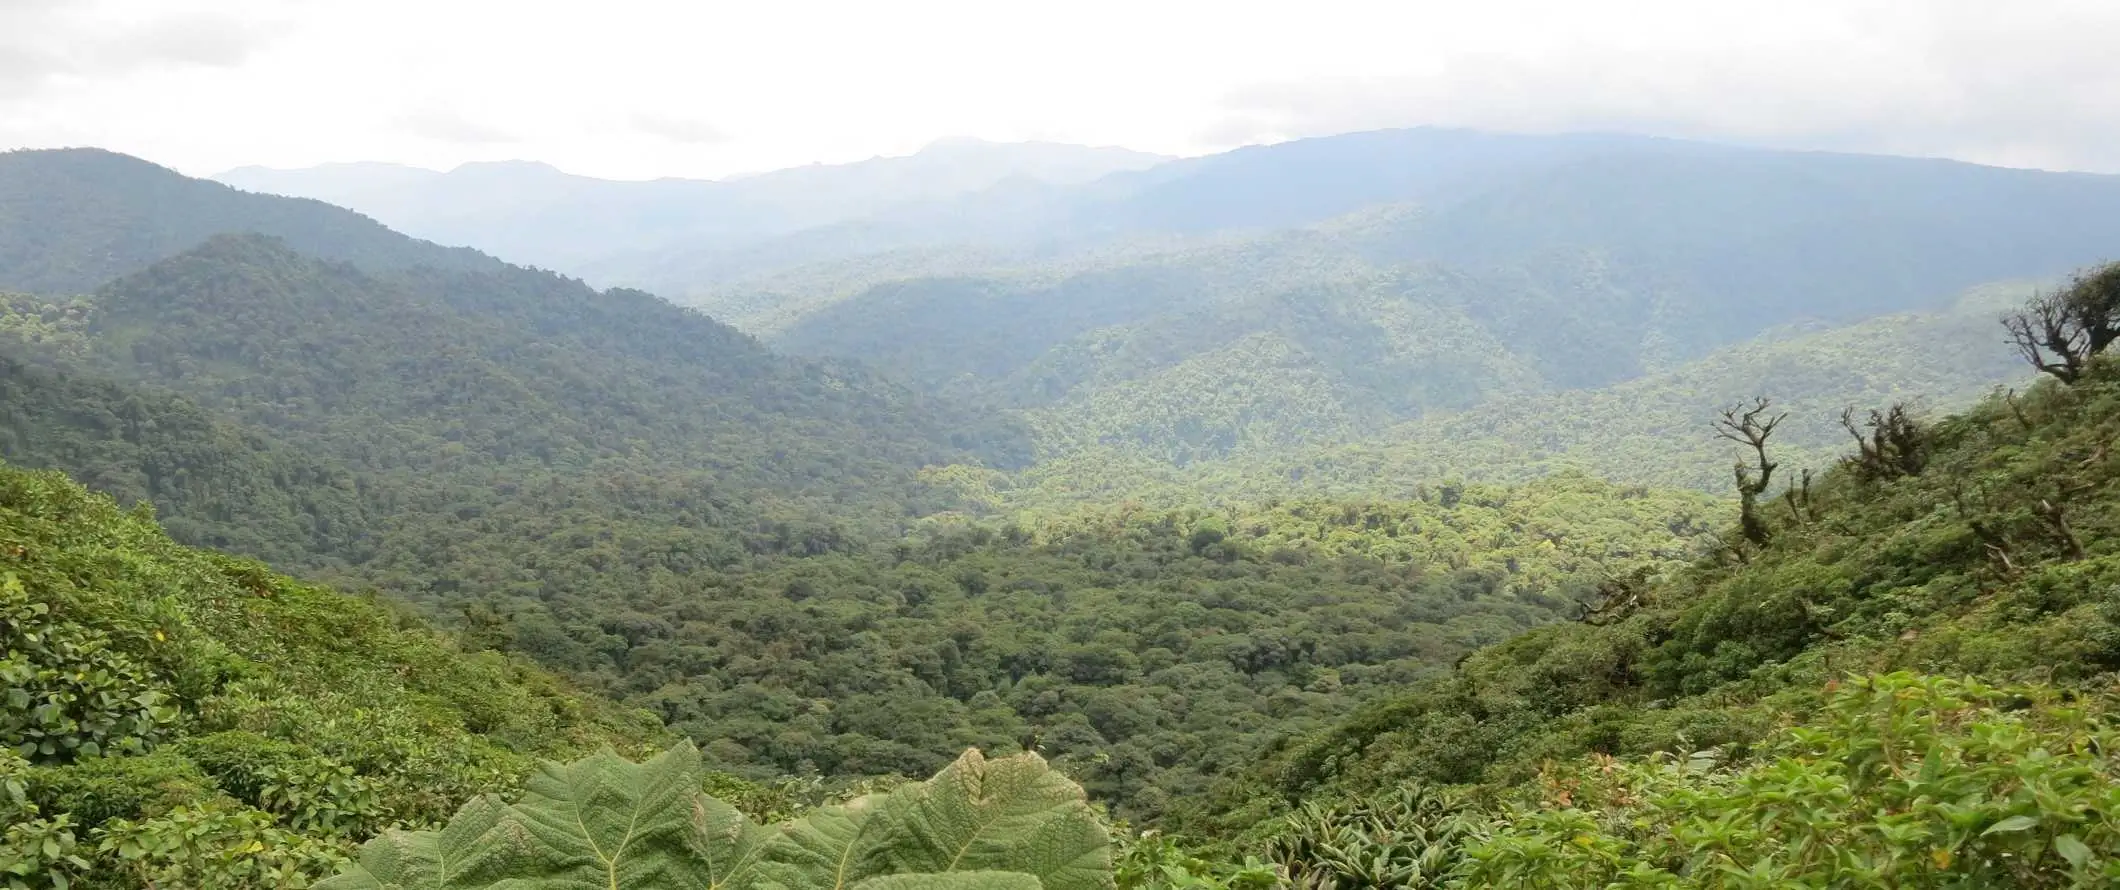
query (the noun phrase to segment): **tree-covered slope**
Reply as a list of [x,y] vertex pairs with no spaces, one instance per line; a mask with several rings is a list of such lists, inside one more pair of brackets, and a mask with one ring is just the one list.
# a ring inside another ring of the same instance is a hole
[[0,354],[0,457],[21,468],[64,468],[90,489],[110,494],[126,505],[154,502],[173,537],[184,542],[291,564],[349,554],[368,531],[370,518],[351,472],[280,445],[253,431],[225,422],[188,400],[31,367]]
[[[915,465],[949,452],[961,419],[850,368],[779,359],[739,332],[634,290],[597,291],[569,278],[507,265],[470,251],[445,249],[396,234],[355,213],[312,201],[243,193],[106,151],[70,150],[0,154],[0,187],[12,196],[0,225],[0,256],[19,257],[20,273],[0,261],[0,287],[78,294],[102,291],[87,322],[101,367],[116,377],[173,375],[180,390],[208,401],[273,402],[271,427],[323,412],[336,414],[383,389],[397,409],[429,418],[408,431],[431,435],[443,423],[472,450],[538,451],[548,461],[685,445],[686,454],[719,456],[722,468],[803,461],[769,454],[781,447],[811,451],[868,450],[879,460]],[[868,456],[834,454],[822,459],[844,476]],[[31,262],[67,265],[63,281],[29,268]],[[731,429],[762,430],[785,424],[787,435],[738,436]],[[779,439],[762,460],[754,445],[762,438]],[[494,402],[520,388],[521,406]],[[517,407],[543,416],[510,417]]]
[[1941,160],[1799,152],[1652,149],[1590,153],[1523,176],[1501,180],[1459,203],[1401,217],[1362,235],[1363,248],[1381,260],[1436,259],[1477,268],[1549,255],[1586,254],[1618,273],[1687,300],[1687,323],[1701,344],[1727,343],[1794,318],[1815,317],[1837,322],[1934,305],[1967,287],[1995,280],[2056,276],[2073,267],[2112,259],[2120,231],[2112,210],[2120,198],[2120,177],[1999,168]]
[[2030,286],[1999,285],[1970,291],[1948,310],[1888,315],[1841,327],[1773,333],[1674,368],[1598,389],[1506,397],[1472,409],[1403,424],[1350,445],[1311,449],[1199,468],[1198,476],[1219,488],[1277,478],[1319,492],[1385,492],[1408,490],[1443,476],[1506,482],[1569,467],[1628,482],[1728,491],[1731,444],[1706,435],[1720,410],[1769,386],[1793,415],[1777,439],[1789,466],[1823,471],[1850,445],[1850,436],[1839,420],[1841,409],[1905,402],[1931,417],[1969,406],[2004,382],[2028,382],[2033,372],[2003,346],[2002,310],[2022,298]]
[[331,869],[352,844],[389,825],[434,823],[475,795],[512,788],[540,757],[567,756],[609,744],[634,751],[660,737],[653,719],[582,697],[540,670],[495,653],[471,654],[387,606],[277,576],[256,562],[176,545],[144,511],[125,511],[58,474],[0,467],[0,675],[6,679],[0,711],[0,874],[31,887],[80,886],[290,887]]
[[116,277],[136,272],[221,233],[269,233],[310,254],[379,270],[425,265],[464,270],[494,270],[501,264],[471,250],[446,248],[410,239],[356,213],[315,201],[244,193],[219,183],[193,179],[137,158],[95,149],[0,151],[0,290],[63,296],[87,292]]
[[[1033,746],[1079,777],[1095,796],[1134,818],[1153,819],[1276,735],[1318,725],[1400,684],[1441,670],[1467,650],[1553,619],[1603,567],[1668,564],[1687,559],[1715,506],[1707,496],[1621,488],[1574,475],[1519,488],[1435,489],[1423,499],[1397,502],[1293,502],[1228,510],[1097,508],[974,522],[940,516],[897,545],[727,567],[684,563],[655,544],[670,537],[650,528],[596,542],[596,527],[554,533],[555,544],[588,533],[598,568],[541,558],[500,580],[466,581],[461,592],[414,594],[469,601],[482,638],[598,679],[613,695],[656,712],[726,769],[847,776],[931,773],[968,745],[994,751]],[[439,528],[440,547],[476,535],[472,528]]]
[[[1866,876],[1893,875],[1900,886],[2022,886],[2104,886],[2120,850],[2109,821],[2120,792],[2109,758],[2120,582],[2120,465],[2111,446],[2120,429],[2120,376],[2108,358],[2071,386],[2052,381],[1926,426],[1896,427],[1840,469],[1791,494],[1760,501],[1758,527],[1731,531],[1715,556],[1662,579],[1616,577],[1585,603],[1582,620],[1543,628],[1472,655],[1452,674],[1367,707],[1329,731],[1292,742],[1227,786],[1207,824],[1328,841],[1350,819],[1381,818],[1368,843],[1450,859],[1458,886],[1776,886],[1854,886]],[[1442,829],[1451,809],[1317,810],[1281,824],[1266,815],[1302,800],[1387,801],[1393,790],[1469,786],[1488,797],[1455,798],[1488,826],[1455,836]],[[1971,683],[1905,676],[1846,682],[1846,675],[1894,671],[1980,677]]]
[[782,359],[730,329],[636,292],[599,293],[566,279],[517,268],[491,275],[427,270],[380,277],[303,256],[264,236],[224,236],[100,289],[89,302],[87,364],[117,376],[159,383],[322,451],[357,452],[370,467],[446,465],[459,453],[487,462],[575,466],[606,458],[640,457],[709,468],[791,488],[837,476],[854,483],[879,469],[914,467],[952,452],[946,433],[915,398],[854,370]]
[[[964,494],[995,509],[1039,509],[1074,503],[1129,500],[1158,505],[1255,502],[1269,497],[1406,497],[1450,480],[1516,482],[1571,469],[1627,483],[1728,492],[1734,449],[1707,433],[1719,411],[1773,381],[1777,397],[1796,412],[1777,439],[1791,467],[1824,470],[1851,441],[1838,419],[1841,409],[1904,401],[1932,418],[1972,404],[1997,386],[2027,380],[2032,371],[2004,346],[1999,316],[2034,287],[2003,283],[1966,292],[1948,309],[1888,315],[1845,326],[1812,325],[1779,330],[1677,366],[1595,389],[1498,395],[1474,407],[1456,408],[1449,400],[1475,397],[1481,385],[1534,376],[1523,366],[1499,363],[1481,380],[1430,390],[1345,388],[1346,381],[1398,373],[1391,358],[1351,361],[1359,346],[1334,350],[1322,335],[1312,348],[1261,335],[1194,358],[1144,381],[1128,382],[1024,413],[1045,449],[1045,460],[1002,478],[978,473],[933,475],[940,481],[984,480]],[[1387,427],[1377,408],[1388,396],[1404,404],[1426,398],[1433,414]],[[1173,339],[1215,336],[1212,321],[1171,331]],[[1147,343],[1111,345],[1115,365]],[[1407,340],[1434,334],[1432,328],[1408,325]],[[1328,433],[1350,441],[1330,445]]]
[[[1643,378],[1790,326],[1850,324],[1880,315],[1947,310],[1955,294],[1990,281],[2046,278],[2104,258],[2120,237],[2120,178],[2005,169],[1917,159],[1750,150],[1650,140],[1517,137],[1482,161],[1479,133],[1338,136],[1179,162],[1100,183],[1096,206],[1145,225],[1066,245],[960,239],[878,256],[868,265],[841,259],[760,279],[707,299],[770,329],[774,344],[801,354],[856,358],[932,391],[1040,415],[1047,454],[1126,445],[1175,463],[1360,438],[1395,424],[1520,396],[1565,393]],[[1304,183],[1330,186],[1330,220],[1305,209]],[[1255,218],[1280,230],[1247,235],[1238,221]],[[1225,205],[1233,222],[1219,228],[1207,222]],[[1176,195],[1225,197],[1180,204]],[[1358,157],[1353,174],[1332,164]],[[923,261],[945,273],[920,275]]]

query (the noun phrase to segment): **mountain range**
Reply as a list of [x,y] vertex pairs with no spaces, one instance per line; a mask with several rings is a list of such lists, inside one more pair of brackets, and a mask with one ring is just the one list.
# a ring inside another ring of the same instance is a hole
[[[1176,466],[1232,460],[1247,466],[1338,446],[1399,455],[1410,466],[1480,467],[1425,433],[1492,405],[1564,405],[1609,398],[1570,395],[1720,374],[1704,391],[1728,391],[1743,375],[1705,362],[1722,349],[1904,313],[1966,316],[1958,295],[1994,281],[2036,282],[2105,257],[2120,234],[2120,177],[2015,170],[1919,159],[1762,150],[1620,135],[1527,136],[1415,128],[1348,134],[1177,160],[1069,146],[941,143],[913,156],[707,182],[615,183],[568,176],[535,164],[473,165],[445,174],[376,165],[228,173],[229,181],[337,197],[382,215],[460,214],[464,229],[490,238],[514,224],[624,212],[627,247],[595,247],[606,227],[569,225],[570,258],[526,243],[514,260],[580,266],[605,279],[644,284],[759,335],[769,348],[819,361],[856,362],[944,410],[985,417],[952,438],[1004,463],[1105,453]],[[342,258],[378,267],[494,261],[427,245],[346,249],[359,238],[324,236]],[[2006,377],[2006,355],[1972,322],[1945,326],[1978,360],[1939,405]],[[1790,397],[1853,404],[1871,395],[1813,376]],[[1712,450],[1654,479],[1716,485]],[[181,186],[219,203],[241,195],[189,180]],[[319,220],[277,227],[300,250],[305,225],[329,227]],[[733,227],[709,236],[693,226],[718,213]],[[1858,348],[1847,341],[1807,340],[1837,354]],[[1695,403],[1685,422],[1704,425],[1712,406]],[[329,225],[363,229],[367,221],[340,214]],[[121,268],[108,262],[69,285]],[[49,290],[50,274],[16,286]],[[1904,337],[1879,354],[1904,354]]]
[[[600,854],[632,844],[634,804],[654,798],[646,868],[719,869],[700,855],[773,837],[779,864],[849,862],[877,797],[926,813],[980,763],[1018,763],[1085,841],[1075,887],[1415,886],[1441,873],[1475,886],[1695,886],[1736,873],[1807,887],[1858,855],[1897,885],[2086,886],[2120,853],[2120,832],[2087,816],[2115,799],[2109,683],[2120,662],[2116,365],[2091,355],[2073,380],[2036,380],[1995,321],[2041,297],[2102,345],[2120,298],[2120,179],[1895,158],[1775,152],[1618,136],[1537,137],[1417,130],[1351,134],[1176,161],[1057,148],[1045,179],[959,162],[885,181],[957,150],[1029,165],[1022,147],[940,146],[913,159],[639,190],[696,217],[658,217],[627,188],[519,166],[431,174],[360,168],[335,173],[452,213],[506,256],[421,240],[325,201],[248,192],[98,149],[0,153],[0,819],[0,862],[26,886],[315,886],[361,886],[421,871],[474,838],[515,886],[655,886]],[[862,886],[1037,886],[1038,876],[894,875]],[[772,214],[691,199],[766,181]],[[664,279],[686,307],[624,283]],[[1721,412],[1760,395],[1775,399],[1745,420]],[[678,736],[678,755],[622,764]],[[612,748],[572,767],[533,762]]]
[[515,261],[576,273],[605,257],[697,243],[732,249],[793,232],[886,213],[901,206],[944,200],[1009,184],[1073,185],[1120,171],[1147,168],[1167,158],[1129,150],[1046,143],[994,143],[971,139],[941,140],[912,155],[778,170],[720,180],[611,181],[567,174],[546,164],[525,161],[474,163],[443,172],[390,164],[355,163],[287,170],[245,166],[219,174],[216,180],[250,191],[316,199],[356,209],[406,233],[446,243],[465,245]]
[[[701,303],[797,354],[856,359],[935,394],[1020,412],[1040,431],[1041,454],[1062,455],[1091,446],[1133,449],[1176,464],[1393,434],[1391,428],[1530,396],[1563,405],[1571,394],[1678,372],[1722,349],[1791,330],[1838,327],[1896,313],[1947,312],[1967,289],[2002,280],[2039,281],[2105,258],[2120,240],[2120,177],[2046,173],[1925,160],[1750,150],[1642,139],[1509,137],[1415,131],[1323,139],[1349,146],[1277,145],[1113,176],[1084,189],[1050,232],[1079,234],[1075,247],[996,247],[838,259],[779,274],[754,290],[739,288]],[[1998,333],[1963,329],[1985,375],[2006,363]],[[1374,184],[1367,208],[1336,184],[1341,178]]]

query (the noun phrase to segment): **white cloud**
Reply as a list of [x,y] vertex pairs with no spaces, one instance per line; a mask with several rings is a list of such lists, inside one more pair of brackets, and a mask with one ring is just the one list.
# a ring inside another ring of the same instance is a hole
[[0,145],[101,144],[203,174],[250,162],[284,167],[343,160],[390,160],[444,169],[464,161],[525,157],[603,176],[704,175],[911,151],[942,135],[1066,140],[1190,154],[1246,141],[1382,126],[1433,123],[1513,129],[1620,129],[1785,145],[1949,156],[2003,163],[2120,171],[2120,66],[2109,65],[2101,41],[2120,31],[2120,4],[2104,0],[1631,0],[1208,2],[1204,0],[777,2],[610,0],[575,5],[459,0],[0,0]]

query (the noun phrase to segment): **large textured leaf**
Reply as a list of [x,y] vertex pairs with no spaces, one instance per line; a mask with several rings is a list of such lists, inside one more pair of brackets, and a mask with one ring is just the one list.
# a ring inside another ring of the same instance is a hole
[[510,819],[528,833],[536,849],[535,872],[516,876],[541,878],[549,890],[578,887],[583,890],[704,884],[704,868],[693,860],[692,837],[694,807],[700,797],[700,771],[696,750],[685,744],[639,765],[633,764],[608,750],[571,764],[542,766],[526,783],[524,799],[510,810]]
[[884,848],[892,834],[877,816],[884,807],[885,795],[870,795],[839,806],[821,808],[805,818],[783,824],[771,847],[771,863],[765,868],[773,881],[786,887],[822,890],[845,890],[866,877],[878,874],[883,867]]
[[528,780],[522,801],[508,807],[489,797],[474,801],[438,832],[392,832],[365,845],[357,864],[318,886],[318,890],[1104,890],[1112,885],[1107,835],[1077,787],[1033,754],[987,761],[974,749],[929,782],[827,808],[773,830],[755,825],[730,806],[703,794],[697,750],[683,745],[647,762],[635,765],[608,751],[568,765],[547,764]]
[[639,765],[607,751],[567,765],[547,764],[528,780],[523,801],[507,808],[486,800],[472,802],[439,832],[393,832],[364,846],[358,865],[318,886],[318,890],[591,890],[671,888],[742,888],[748,885],[771,832],[751,823],[731,807],[700,793],[701,773],[696,750],[687,743]]
[[942,873],[972,871],[1007,871],[1033,875],[1046,890],[1099,890],[1113,886],[1108,832],[1087,805],[1082,789],[1033,753],[987,760],[974,748],[928,782],[896,789],[885,803],[883,814],[892,836],[881,857],[889,873]]
[[688,839],[691,866],[687,871],[693,883],[684,886],[689,890],[739,890],[752,886],[759,878],[759,870],[775,836],[775,831],[754,823],[732,806],[702,793],[694,795]]
[[854,886],[851,890],[1041,890],[1042,886],[1038,879],[1030,875],[1016,872],[977,871],[946,874],[906,874],[882,876],[868,879]]
[[486,796],[469,801],[440,831],[388,831],[362,847],[357,862],[339,875],[316,884],[315,890],[448,890],[452,888],[481,887],[491,882],[476,875],[490,869],[507,870],[521,850],[493,834],[506,817],[507,806],[497,798]]

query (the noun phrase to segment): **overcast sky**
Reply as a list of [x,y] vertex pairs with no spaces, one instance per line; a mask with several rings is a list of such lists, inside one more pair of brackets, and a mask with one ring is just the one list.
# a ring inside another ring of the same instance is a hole
[[618,178],[698,177],[909,152],[941,136],[1058,140],[1193,155],[1254,141],[1422,123],[1523,131],[1606,129],[1785,146],[1942,156],[2007,165],[2120,172],[2120,66],[2111,60],[2120,0],[1384,0],[1283,0],[1087,0],[646,2],[642,0],[0,0],[0,147],[103,145],[202,175],[239,165],[300,166],[330,161],[385,160],[443,169],[468,160],[535,158],[574,172]]

